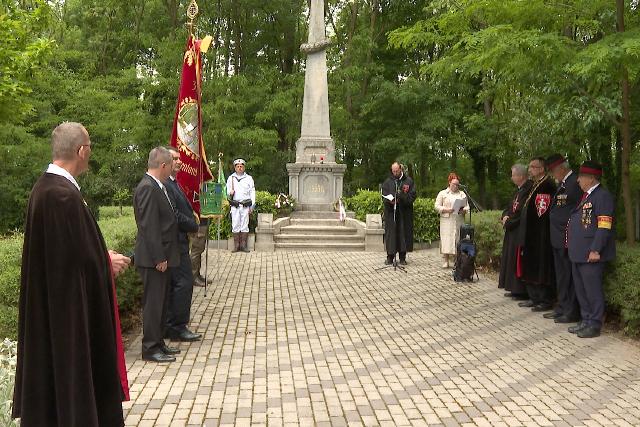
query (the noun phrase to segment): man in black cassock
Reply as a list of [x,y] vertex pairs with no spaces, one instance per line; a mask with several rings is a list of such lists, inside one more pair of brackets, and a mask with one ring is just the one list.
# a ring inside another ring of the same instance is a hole
[[389,265],[393,263],[396,253],[399,253],[399,263],[406,266],[406,253],[413,251],[413,204],[416,198],[416,192],[414,183],[412,179],[403,173],[401,165],[396,161],[391,167],[391,176],[382,184],[382,192],[384,208],[385,246],[387,253],[385,264]]
[[520,307],[531,307],[533,312],[550,311],[555,295],[555,280],[553,266],[553,255],[550,236],[550,212],[551,200],[556,191],[556,186],[551,177],[546,174],[545,161],[542,157],[536,157],[530,160],[528,171],[533,182],[531,191],[527,197],[523,207],[519,229],[519,242],[520,248],[516,271],[518,278],[526,283],[527,290],[530,300],[519,303]]
[[87,170],[91,149],[90,137],[82,124],[65,122],[52,132],[52,162],[33,187],[28,204],[22,261],[19,307],[18,350],[12,416],[21,419],[21,426],[107,427],[124,425],[121,401],[128,400],[128,389],[113,276],[127,268],[131,259],[107,249],[98,226],[82,197],[75,178]]
[[501,269],[499,277],[499,288],[503,288],[507,291],[504,296],[519,300],[522,299],[527,299],[526,285],[516,277],[517,256],[519,248],[518,243],[518,232],[523,205],[532,187],[532,182],[528,178],[526,165],[516,164],[511,169],[511,179],[517,188],[510,204],[503,212],[502,217],[502,223],[505,231],[503,243],[501,262]]

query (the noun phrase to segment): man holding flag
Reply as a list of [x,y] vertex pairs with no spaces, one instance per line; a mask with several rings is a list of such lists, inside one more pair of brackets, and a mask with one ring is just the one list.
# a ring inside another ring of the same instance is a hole
[[174,120],[170,145],[176,148],[180,154],[181,168],[176,177],[177,182],[185,194],[194,212],[200,219],[200,225],[197,232],[190,234],[191,242],[191,265],[195,286],[205,286],[205,281],[200,272],[201,262],[201,255],[204,251],[208,230],[209,221],[201,217],[200,194],[203,183],[214,178],[208,166],[202,136],[201,103],[201,52],[207,52],[211,39],[208,35],[204,40],[199,40],[190,34],[184,54],[179,93]]

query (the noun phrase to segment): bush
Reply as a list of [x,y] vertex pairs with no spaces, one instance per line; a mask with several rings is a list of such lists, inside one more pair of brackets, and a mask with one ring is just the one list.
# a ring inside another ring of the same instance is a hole
[[414,240],[417,242],[426,242],[430,244],[435,241],[439,240],[439,215],[435,209],[435,200],[431,198],[417,198],[414,203]]
[[123,207],[115,206],[103,206],[99,208],[100,219],[104,220],[112,218],[119,218],[123,216],[129,216],[133,217],[134,213],[133,212],[133,206],[121,206]]
[[367,214],[382,214],[383,210],[382,199],[379,192],[359,189],[353,197],[345,198],[343,200],[346,206],[346,211],[353,211],[355,214],[355,218],[365,223]]
[[0,413],[0,426],[16,426],[17,422],[11,418],[12,402],[15,377],[17,346],[16,342],[5,338],[3,342],[0,342],[0,402],[2,402]]
[[625,333],[635,336],[640,335],[640,286],[638,286],[638,277],[640,277],[640,247],[636,246],[631,247],[624,243],[617,243],[617,254],[616,258],[608,267],[604,277],[605,295],[608,312],[618,314],[620,317],[621,325],[624,329]]
[[[20,285],[20,275],[23,234],[16,234],[10,237],[0,240],[0,337],[17,338],[18,304]],[[135,246],[136,228],[135,220],[131,209],[123,216],[118,216],[98,221],[108,248],[121,253],[131,252]],[[123,330],[128,330],[133,324],[131,320],[139,310],[143,287],[138,275],[134,268],[130,268],[117,278],[116,285]],[[105,212],[110,212],[118,208],[107,208]]]
[[477,213],[472,213],[472,223],[475,229],[475,239],[478,250],[476,261],[477,265],[497,270],[499,269],[501,257],[504,232],[500,219],[502,212],[495,210],[490,210]]
[[16,233],[12,236],[0,240],[0,337],[7,337],[15,340],[17,337],[18,313],[18,304],[20,284],[21,254],[22,254],[23,234]]

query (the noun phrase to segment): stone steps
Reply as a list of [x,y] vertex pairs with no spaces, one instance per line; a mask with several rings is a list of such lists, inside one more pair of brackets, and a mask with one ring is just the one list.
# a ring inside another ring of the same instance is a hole
[[359,232],[353,225],[349,226],[337,219],[337,212],[294,212],[286,225],[280,227],[279,233],[273,235],[274,249],[278,251],[365,251],[365,237],[363,232]]
[[286,226],[281,228],[281,235],[286,235],[290,234],[299,235],[307,235],[311,236],[324,235],[328,236],[335,235],[340,236],[357,234],[357,230],[355,228],[342,226],[316,225],[300,225],[299,224]]
[[364,238],[361,243],[328,242],[324,241],[321,242],[317,241],[302,243],[283,243],[275,242],[275,251],[305,251],[328,252],[339,252],[343,251],[345,252],[364,251],[365,247]]

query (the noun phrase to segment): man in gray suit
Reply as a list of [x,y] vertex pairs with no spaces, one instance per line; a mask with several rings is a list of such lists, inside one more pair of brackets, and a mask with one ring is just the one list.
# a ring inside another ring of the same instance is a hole
[[169,362],[177,360],[172,356],[180,351],[176,349],[167,347],[163,339],[171,277],[170,269],[178,266],[180,261],[178,242],[178,227],[175,212],[163,183],[169,176],[172,170],[172,157],[170,152],[161,146],[151,150],[148,161],[148,169],[135,190],[133,200],[134,212],[138,230],[135,248],[135,264],[144,284],[143,303],[143,326],[142,355],[144,360],[159,362]]

